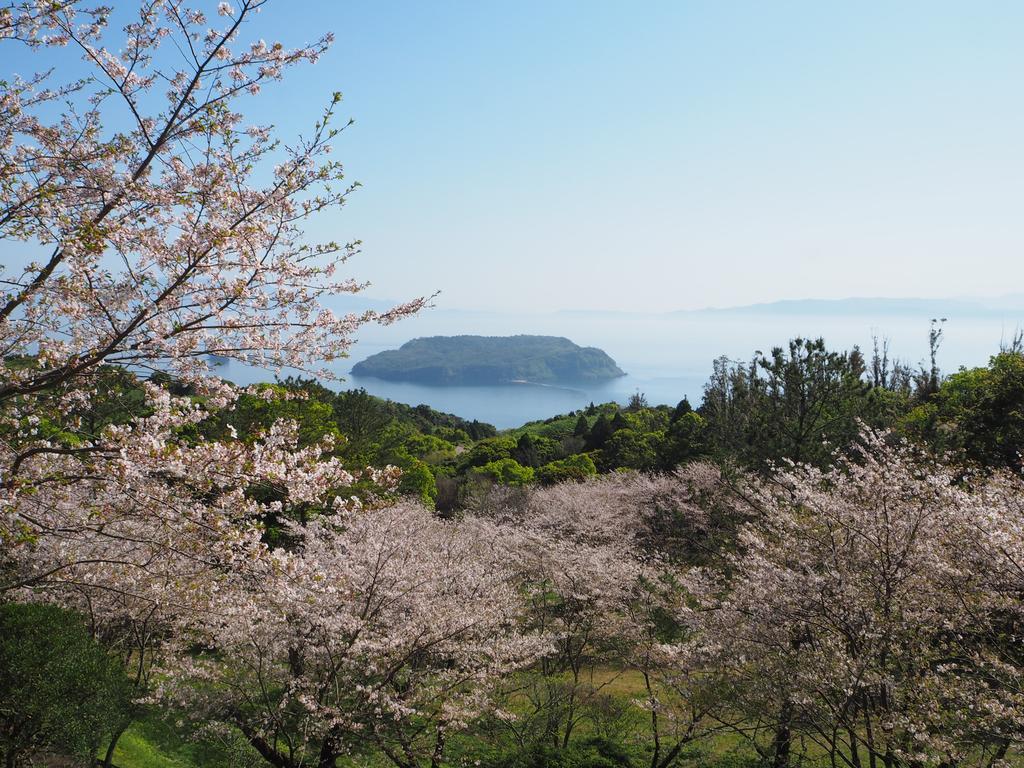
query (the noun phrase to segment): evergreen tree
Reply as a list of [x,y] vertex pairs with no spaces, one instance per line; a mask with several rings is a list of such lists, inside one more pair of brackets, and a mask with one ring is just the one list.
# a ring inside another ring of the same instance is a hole
[[594,423],[587,438],[587,446],[588,450],[599,449],[604,447],[613,432],[612,426],[610,421],[605,414],[601,414]]
[[610,423],[611,430],[613,433],[623,429],[629,429],[630,425],[623,415],[621,411],[615,413],[615,415]]
[[942,381],[929,400],[920,404],[905,417],[902,428],[909,435],[928,444],[938,453],[951,453],[966,462],[988,468],[1009,468],[1020,473],[1024,451],[1024,353],[1010,351],[1001,353],[991,358],[988,366],[961,370]]
[[537,452],[533,441],[528,433],[524,433],[519,437],[516,447],[512,452],[512,458],[525,467],[536,467],[540,465],[537,459]]
[[347,442],[345,448],[346,452],[354,456],[366,455],[374,441],[392,420],[391,416],[384,409],[382,401],[371,395],[363,387],[338,393],[334,403],[334,417],[340,433],[345,436]]
[[626,410],[631,412],[640,410],[648,407],[648,403],[645,394],[637,390],[634,394],[630,396],[626,409]]
[[675,423],[683,416],[694,411],[688,399],[685,396],[676,406],[670,418],[670,423]]
[[842,353],[828,351],[823,340],[795,338],[785,347],[775,347],[769,354],[757,353],[749,364],[733,364],[725,358],[716,359],[713,376],[706,387],[701,413],[706,421],[709,446],[716,455],[735,457],[749,466],[764,470],[782,458],[826,467],[832,461],[835,448],[849,445],[860,431],[859,420],[872,425],[891,422],[891,410],[896,406],[860,378],[866,368],[860,352]]

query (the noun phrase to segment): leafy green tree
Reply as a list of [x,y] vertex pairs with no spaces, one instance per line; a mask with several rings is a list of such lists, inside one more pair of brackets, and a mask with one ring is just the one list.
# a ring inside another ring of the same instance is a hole
[[673,423],[677,421],[684,416],[694,411],[687,397],[684,397],[675,407],[670,418],[670,422]]
[[534,438],[534,443],[537,454],[538,462],[544,464],[564,457],[569,454],[563,448],[562,440],[549,437],[540,436]]
[[439,426],[434,429],[433,436],[456,446],[470,443],[474,439],[465,431],[459,428],[443,426]]
[[754,426],[759,386],[755,364],[736,363],[723,355],[713,361],[712,375],[705,385],[700,414],[705,418],[707,442],[712,451],[718,458],[747,456],[750,451],[755,431]]
[[656,468],[658,463],[658,455],[657,446],[664,440],[663,433],[643,433],[627,428],[616,431],[608,440],[601,452],[601,467],[606,470],[625,468],[643,470],[650,470]]
[[475,467],[483,466],[489,463],[503,459],[510,458],[517,445],[516,440],[508,437],[495,437],[483,439],[466,452],[461,455],[458,465],[460,472]]
[[665,430],[669,424],[671,412],[667,407],[661,406],[656,408],[648,407],[627,413],[624,417],[627,427],[640,432],[652,432]]
[[537,452],[532,437],[527,433],[523,433],[518,439],[516,447],[512,453],[512,457],[519,463],[524,466],[535,467],[540,465],[537,459]]
[[435,435],[427,435],[413,431],[405,438],[404,447],[409,454],[430,463],[438,463],[455,456],[455,445]]
[[362,441],[362,450],[358,453],[348,450],[343,451],[344,456],[353,466],[394,464],[399,466],[410,461],[414,456],[419,434],[411,424],[393,419],[370,438]]
[[0,762],[9,768],[28,764],[41,752],[57,753],[92,762],[99,746],[119,726],[129,707],[130,685],[121,667],[89,634],[82,619],[74,613],[49,605],[7,603],[0,606]]
[[942,325],[948,320],[944,318],[938,319],[934,318],[930,321],[929,338],[929,365],[927,369],[922,366],[915,377],[916,390],[915,394],[918,400],[926,400],[936,394],[939,390],[942,380],[940,369],[937,363],[937,354],[942,342],[943,334]]
[[1021,472],[1024,447],[1024,354],[1018,351],[1006,351],[992,357],[988,366],[962,370],[946,378],[929,400],[913,409],[904,419],[903,428],[908,434],[929,444],[938,452],[952,452],[968,462],[991,468],[1008,467]]
[[575,454],[562,459],[550,462],[537,469],[535,478],[544,485],[553,485],[564,482],[573,481],[580,481],[597,474],[597,469],[592,458],[587,454]]
[[602,448],[613,433],[611,422],[606,415],[602,413],[596,420],[591,427],[587,440],[587,446],[588,450],[598,449]]
[[325,403],[332,404],[337,396],[336,392],[322,385],[317,379],[305,377],[301,376],[288,376],[278,382],[284,388],[292,392],[301,393],[310,399]]
[[449,517],[456,512],[460,502],[462,487],[456,478],[438,472],[434,476],[436,491],[436,496],[434,502],[435,510],[443,517]]
[[573,431],[573,436],[578,437],[585,437],[588,433],[590,429],[589,422],[584,414],[580,414]]
[[823,340],[797,338],[790,341],[787,348],[776,347],[768,355],[757,353],[749,365],[735,365],[723,358],[716,361],[712,377],[705,389],[705,397],[701,412],[707,423],[706,433],[710,447],[717,455],[737,458],[746,465],[765,470],[774,462],[785,459],[825,466],[831,463],[835,449],[845,447],[857,438],[860,420],[872,426],[888,423],[898,395],[871,386],[860,378],[866,369],[860,352],[841,353],[828,350]]
[[664,469],[670,469],[705,454],[706,450],[705,434],[706,424],[704,418],[690,409],[671,422],[658,448],[658,465]]
[[360,388],[338,393],[334,403],[334,418],[338,430],[346,439],[345,454],[356,457],[364,457],[371,451],[371,447],[381,433],[394,419],[384,406],[383,402]]
[[870,388],[859,379],[862,368],[849,354],[830,351],[826,348],[823,339],[808,340],[798,338],[790,341],[787,350],[776,346],[768,356],[761,356],[756,360],[759,371],[764,375],[761,417],[762,435],[760,462],[783,457],[797,462],[828,463],[835,448],[824,443],[827,438],[841,445],[847,445],[857,432],[856,419],[865,413],[866,395]]
[[899,393],[906,397],[910,397],[914,376],[913,371],[904,363],[899,360],[890,357],[888,338],[879,339],[875,334],[872,339],[873,352],[867,372],[868,379],[874,387]]
[[579,436],[569,435],[562,438],[558,443],[558,454],[563,457],[566,457],[584,452],[586,449],[587,441],[585,437]]
[[519,486],[531,483],[534,478],[534,470],[530,467],[524,467],[512,458],[505,458],[490,462],[480,467],[476,467],[472,472],[474,476],[486,478],[503,485]]
[[402,467],[402,474],[398,489],[401,494],[414,496],[429,508],[433,508],[438,494],[438,488],[433,474],[429,466],[425,462],[415,459],[407,465]]
[[495,436],[496,432],[495,428],[491,425],[475,419],[468,423],[466,430],[473,439],[476,440]]
[[259,393],[241,395],[233,409],[221,412],[220,417],[209,426],[208,437],[217,438],[223,436],[217,432],[231,426],[242,439],[253,440],[269,430],[274,423],[282,418],[298,422],[300,445],[309,445],[317,442],[327,435],[337,438],[341,436],[335,423],[334,411],[330,403],[311,397],[296,398],[290,395],[295,391],[282,384],[265,384],[258,387]]
[[415,418],[417,428],[426,433],[435,433],[440,429],[453,429],[460,430],[468,435],[472,440],[478,440],[496,435],[495,426],[475,420],[470,421],[455,415],[437,411],[424,404],[411,407],[388,401],[387,406],[395,415]]
[[637,390],[629,399],[625,410],[632,412],[649,407],[645,394]]

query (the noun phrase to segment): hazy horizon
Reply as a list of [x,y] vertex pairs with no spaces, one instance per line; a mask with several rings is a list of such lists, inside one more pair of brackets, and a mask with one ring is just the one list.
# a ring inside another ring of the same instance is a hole
[[[589,401],[625,403],[635,391],[642,391],[652,404],[675,404],[685,397],[699,404],[715,358],[723,356],[735,361],[748,361],[756,350],[767,352],[795,337],[824,338],[829,349],[845,351],[857,346],[870,357],[873,337],[889,341],[890,360],[898,359],[916,369],[927,364],[929,330],[932,317],[946,318],[937,362],[946,374],[963,367],[983,365],[1024,326],[1024,294],[1002,296],[1003,309],[990,302],[913,299],[907,305],[898,300],[868,299],[844,307],[842,301],[785,302],[758,306],[674,312],[580,311],[568,310],[523,312],[435,308],[387,327],[365,326],[348,356],[332,367],[344,380],[330,385],[340,389],[361,387],[378,396],[413,405],[424,403],[436,409],[483,421],[505,428],[585,407]],[[500,336],[519,334],[563,336],[582,346],[598,347],[610,355],[628,376],[589,387],[437,386],[350,376],[351,366],[375,353],[396,348],[415,337],[465,335]],[[271,372],[231,364],[220,373],[240,384],[272,380]],[[359,299],[372,304],[374,300],[347,296],[350,310]]]
[[[443,292],[432,299],[424,311],[437,310],[455,312],[490,312],[496,314],[618,313],[623,314],[669,314],[685,312],[719,312],[807,304],[830,304],[835,305],[874,302],[893,304],[934,303],[939,310],[943,303],[959,303],[963,305],[974,305],[978,311],[997,312],[1024,309],[1024,292],[1005,292],[997,294],[970,294],[930,296],[912,295],[889,296],[881,295],[841,295],[830,297],[795,295],[741,304],[684,306],[665,309],[622,309],[588,308],[576,306],[564,306],[556,308],[526,308],[520,309],[449,305]],[[343,308],[368,307],[382,309],[398,305],[403,299],[362,292],[357,294],[334,297]]]

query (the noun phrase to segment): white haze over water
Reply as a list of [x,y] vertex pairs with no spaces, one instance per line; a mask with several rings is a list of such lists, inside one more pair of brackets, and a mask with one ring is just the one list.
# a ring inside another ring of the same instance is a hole
[[[768,351],[796,336],[823,337],[830,349],[847,350],[857,344],[869,359],[873,335],[890,340],[890,356],[916,367],[927,359],[929,323],[932,317],[947,317],[938,361],[944,373],[983,364],[1024,325],[1024,302],[1013,298],[996,302],[901,300],[853,300],[845,302],[785,302],[746,308],[657,314],[586,312],[522,314],[434,309],[389,327],[364,327],[349,359],[337,362],[335,370],[347,379],[331,387],[345,388],[362,387],[372,394],[411,405],[424,403],[436,409],[493,424],[501,429],[583,408],[590,402],[625,401],[636,391],[644,393],[649,403],[674,405],[685,396],[695,407],[699,404],[715,358],[724,355],[735,361],[748,361],[755,350]],[[476,387],[430,386],[353,377],[348,373],[353,364],[377,352],[395,348],[415,337],[464,334],[492,336],[522,334],[563,336],[582,346],[596,346],[609,354],[628,375],[602,384],[576,388],[527,385]],[[272,380],[273,374],[230,362],[220,370],[221,375],[240,384]]]

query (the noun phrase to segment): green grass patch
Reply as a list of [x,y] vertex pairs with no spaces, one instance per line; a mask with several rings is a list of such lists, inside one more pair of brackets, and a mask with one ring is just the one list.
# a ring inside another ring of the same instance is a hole
[[192,768],[197,765],[185,755],[165,752],[165,746],[151,740],[142,730],[133,727],[124,733],[118,743],[114,756],[114,763],[120,768]]
[[[137,721],[122,735],[115,750],[113,761],[117,768],[253,768],[266,764],[240,735],[236,737],[218,737],[210,736],[199,739],[191,739],[184,729],[179,729],[168,719],[152,714]],[[100,756],[105,753],[105,745]]]

